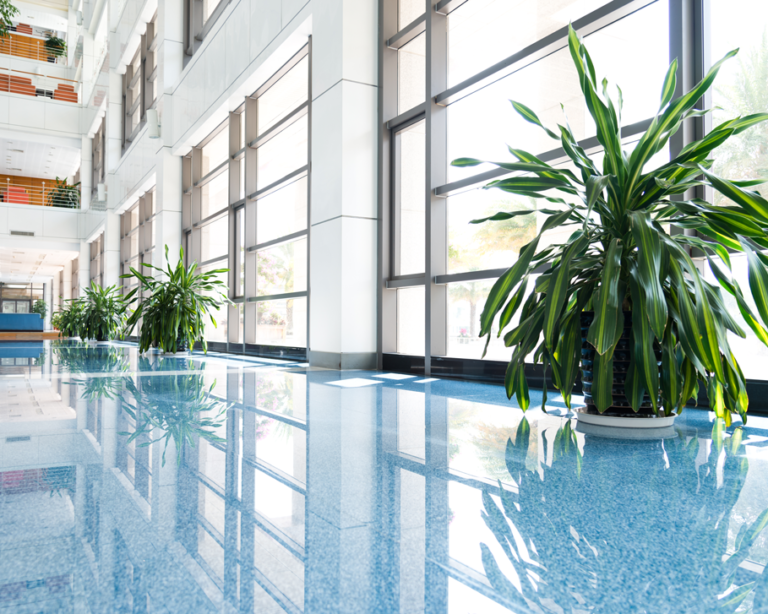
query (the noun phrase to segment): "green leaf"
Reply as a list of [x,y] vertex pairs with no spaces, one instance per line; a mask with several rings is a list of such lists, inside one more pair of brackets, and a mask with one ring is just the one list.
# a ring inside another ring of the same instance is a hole
[[724,179],[718,177],[710,172],[702,166],[700,168],[702,172],[707,178],[715,189],[727,198],[733,201],[747,214],[757,218],[763,223],[768,223],[768,201],[757,193],[745,190]]
[[630,271],[629,285],[632,302],[632,321],[633,351],[635,367],[639,375],[642,376],[645,388],[648,392],[655,412],[658,412],[658,396],[659,384],[658,363],[653,345],[654,335],[650,326],[650,321],[647,315],[637,268]]
[[768,327],[768,273],[756,254],[747,241],[741,239],[741,243],[747,255],[748,263],[748,277],[750,289],[758,311],[764,323]]
[[521,117],[527,121],[542,128],[551,138],[558,140],[560,139],[554,132],[543,125],[537,115],[529,108],[521,103],[511,100],[510,101],[513,107]]
[[619,296],[619,279],[621,271],[621,240],[613,239],[606,253],[604,269],[602,273],[599,302],[595,309],[595,317],[588,331],[587,340],[596,350],[601,355],[608,353],[614,348],[619,339],[623,325],[623,315],[621,311],[621,300],[624,298]]
[[670,65],[666,74],[661,95],[661,103],[659,109],[660,112],[671,100],[674,94],[676,86],[676,74],[678,66],[677,59],[674,59]]
[[640,285],[645,291],[643,295],[645,309],[653,331],[659,341],[663,339],[668,315],[667,304],[660,278],[662,252],[663,248],[657,230],[653,227],[653,223],[647,212],[635,212],[630,215],[632,235],[639,250],[638,259],[638,270]]
[[481,315],[481,324],[480,337],[489,334],[494,319],[512,290],[527,272],[531,261],[538,245],[539,237],[537,236],[532,242],[528,244],[521,250],[517,262],[504,273],[494,284],[490,291]]
[[602,413],[613,404],[612,390],[613,386],[613,355],[609,356],[606,354],[602,355],[595,353],[593,365],[593,372],[592,395],[599,412]]
[[570,271],[570,261],[588,246],[588,239],[586,235],[582,235],[579,239],[569,245],[565,251],[561,260],[555,269],[553,281],[549,285],[545,298],[544,337],[547,349],[553,350],[555,345],[555,330],[566,298],[571,276]]

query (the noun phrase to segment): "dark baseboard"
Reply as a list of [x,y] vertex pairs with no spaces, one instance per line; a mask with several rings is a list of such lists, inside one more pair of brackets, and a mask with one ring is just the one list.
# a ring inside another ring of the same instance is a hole
[[[503,385],[507,362],[444,357],[432,357],[432,376],[444,378]],[[383,354],[383,370],[404,373],[420,376],[424,376],[424,357],[395,354]],[[747,391],[750,401],[749,411],[758,414],[768,414],[768,381],[758,380],[747,380]],[[526,375],[530,387],[542,389],[545,384],[548,390],[556,390],[551,377],[551,370],[545,375],[541,364],[526,364]],[[710,407],[705,386],[700,381],[697,407]],[[578,379],[574,389],[574,394],[581,394],[581,383]]]

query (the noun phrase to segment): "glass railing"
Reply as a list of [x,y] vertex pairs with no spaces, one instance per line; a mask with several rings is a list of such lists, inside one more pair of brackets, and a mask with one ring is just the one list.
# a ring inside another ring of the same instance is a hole
[[0,66],[0,92],[5,92],[40,97],[44,97],[59,101],[75,103],[79,102],[79,83],[76,81],[21,71],[15,70],[8,70]]

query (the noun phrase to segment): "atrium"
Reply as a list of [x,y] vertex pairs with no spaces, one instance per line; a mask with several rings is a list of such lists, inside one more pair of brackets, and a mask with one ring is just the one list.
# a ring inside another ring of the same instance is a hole
[[0,0],[0,612],[93,614],[164,612],[519,614],[768,614],[768,182],[768,3],[750,0]]

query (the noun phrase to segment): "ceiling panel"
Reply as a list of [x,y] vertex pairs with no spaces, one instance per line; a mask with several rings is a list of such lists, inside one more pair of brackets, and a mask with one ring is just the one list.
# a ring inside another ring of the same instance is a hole
[[62,178],[73,176],[80,167],[80,149],[71,147],[54,146],[43,143],[30,142],[16,139],[0,139],[0,174],[3,174],[51,179],[58,177]]

